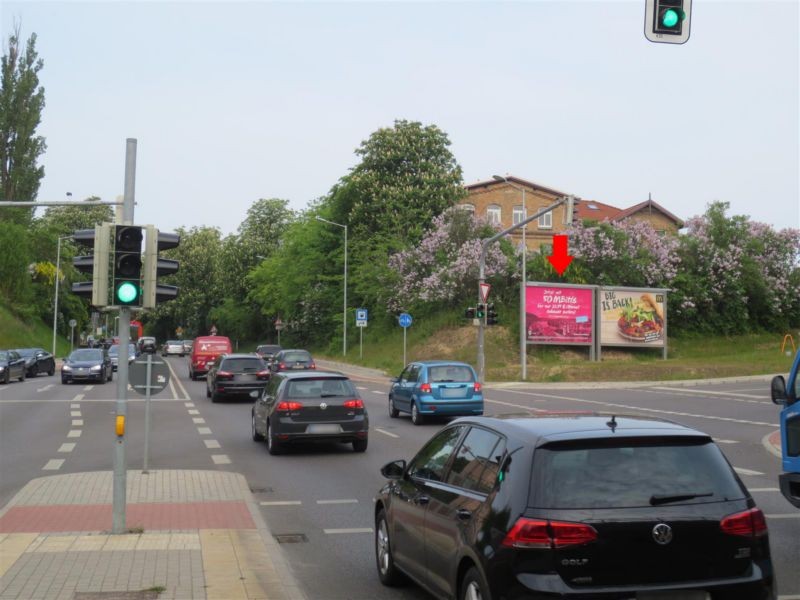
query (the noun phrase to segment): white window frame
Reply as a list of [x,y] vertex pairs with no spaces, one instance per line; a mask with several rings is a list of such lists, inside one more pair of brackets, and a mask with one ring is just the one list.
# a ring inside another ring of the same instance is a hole
[[523,206],[519,205],[513,207],[512,212],[512,225],[520,224],[524,219],[524,211]]
[[458,205],[458,208],[473,215],[475,214],[475,205],[471,203],[463,203]]
[[552,221],[552,210],[546,213],[542,214],[538,219],[538,227],[541,229],[552,229],[553,226]]
[[492,204],[487,207],[487,221],[492,224],[501,224],[502,214],[502,210],[500,206],[496,204]]

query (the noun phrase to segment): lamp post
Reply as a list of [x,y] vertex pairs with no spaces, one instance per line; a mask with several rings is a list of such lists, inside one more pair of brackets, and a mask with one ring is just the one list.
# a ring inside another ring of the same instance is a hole
[[52,350],[53,357],[56,355],[56,339],[58,307],[58,301],[60,282],[60,247],[62,239],[71,239],[72,236],[64,236],[62,237],[58,237],[57,246],[57,259],[55,276],[54,281],[55,290],[54,297],[54,308],[53,327]]
[[[522,271],[520,289],[520,355],[521,377],[523,381],[527,379],[527,373],[526,324],[525,320],[526,314],[525,308],[526,278],[526,257],[527,253],[526,236],[527,223],[521,228],[522,242]],[[509,181],[507,177],[493,175],[495,180],[507,183],[508,185],[522,193],[522,222],[527,218],[526,203],[526,191],[524,187],[517,186]]]
[[347,225],[336,223],[316,215],[316,220],[336,226],[344,229],[344,279],[343,322],[343,356],[346,356],[347,342],[347,317],[346,313],[347,307],[347,233],[348,229]]

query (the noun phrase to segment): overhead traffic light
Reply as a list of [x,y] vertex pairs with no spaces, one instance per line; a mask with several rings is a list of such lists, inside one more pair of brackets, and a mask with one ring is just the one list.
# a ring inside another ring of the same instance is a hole
[[141,226],[127,225],[116,225],[114,237],[112,305],[119,306],[141,306],[142,288],[141,284],[142,274],[142,242],[143,238]]
[[466,309],[465,308],[464,317],[464,318],[469,319],[474,319],[476,315],[476,311],[475,307],[470,307]]
[[486,314],[486,305],[482,303],[478,303],[476,309],[476,318],[483,319],[485,318]]
[[574,196],[567,196],[567,207],[566,211],[567,217],[570,220],[569,225],[573,228],[577,227],[580,224],[581,220],[579,216],[579,211],[580,199]]
[[73,257],[73,265],[79,272],[92,274],[92,281],[72,283],[72,292],[76,295],[90,299],[92,305],[96,307],[106,307],[109,303],[108,289],[109,285],[109,259],[111,232],[114,226],[109,223],[103,223],[91,229],[76,230],[71,237],[79,246],[93,249],[93,254]]
[[647,39],[653,42],[663,43],[682,44],[688,40],[690,33],[690,17],[692,0],[646,0],[645,21],[645,35]]
[[180,240],[180,235],[173,233],[161,232],[154,226],[150,225],[145,228],[147,233],[145,245],[143,277],[143,294],[142,307],[147,308],[154,308],[160,303],[175,299],[178,294],[178,286],[159,284],[158,277],[177,273],[179,266],[179,262],[175,260],[160,258],[159,251],[178,247]]
[[494,303],[487,304],[486,321],[487,325],[494,325],[498,324],[498,315],[495,309]]

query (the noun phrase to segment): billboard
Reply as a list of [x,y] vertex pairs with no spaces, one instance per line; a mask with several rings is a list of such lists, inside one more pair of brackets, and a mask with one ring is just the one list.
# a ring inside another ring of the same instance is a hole
[[666,290],[619,288],[603,288],[599,291],[600,344],[610,346],[666,347]]
[[593,345],[593,319],[593,288],[586,287],[536,283],[527,285],[525,305],[526,309],[526,338],[528,343],[572,344],[579,345]]

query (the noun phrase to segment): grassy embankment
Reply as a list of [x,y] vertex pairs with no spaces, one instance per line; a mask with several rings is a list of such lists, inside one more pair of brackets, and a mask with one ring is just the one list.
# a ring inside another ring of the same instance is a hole
[[[0,348],[40,347],[50,352],[52,348],[52,323],[46,324],[38,320],[28,323],[24,323],[8,310],[4,305],[0,304]],[[56,340],[56,358],[63,357],[69,353],[70,345],[69,340],[58,336]]]

